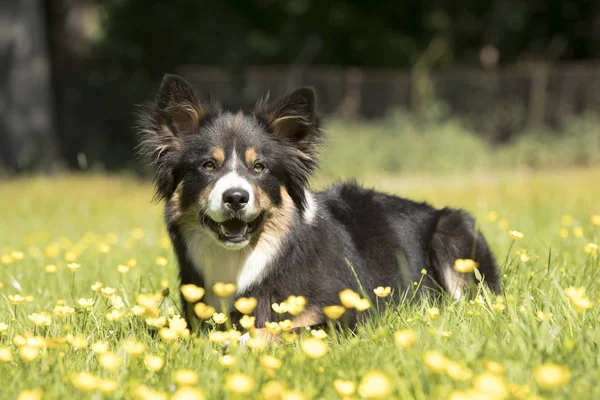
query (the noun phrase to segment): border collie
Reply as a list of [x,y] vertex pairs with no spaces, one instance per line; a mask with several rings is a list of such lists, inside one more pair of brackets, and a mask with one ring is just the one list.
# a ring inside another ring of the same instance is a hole
[[[199,98],[193,88],[180,77],[166,74],[160,87],[156,102],[142,111],[140,121],[140,150],[155,172],[156,197],[165,201],[165,222],[179,262],[180,284],[194,284],[206,289],[203,301],[219,309],[220,302],[211,289],[216,282],[236,283],[235,297],[255,297],[258,304],[254,313],[257,328],[284,318],[271,307],[293,295],[303,295],[307,301],[304,312],[293,319],[295,327],[318,325],[327,322],[322,307],[340,304],[339,291],[349,288],[374,298],[373,288],[390,285],[394,290],[392,297],[396,302],[419,280],[418,295],[446,293],[458,297],[476,283],[473,274],[462,274],[454,270],[455,259],[474,259],[485,282],[495,293],[499,291],[499,273],[493,256],[483,236],[476,230],[474,220],[467,212],[450,208],[436,209],[429,205],[359,187],[356,183],[341,183],[321,192],[310,191],[307,183],[318,165],[318,153],[324,138],[316,112],[316,94],[312,88],[300,88],[277,101],[259,100],[252,112],[230,112]],[[193,306],[182,299],[187,319],[193,318]],[[345,317],[350,324],[356,323],[356,312]],[[241,316],[231,309],[233,323]]]

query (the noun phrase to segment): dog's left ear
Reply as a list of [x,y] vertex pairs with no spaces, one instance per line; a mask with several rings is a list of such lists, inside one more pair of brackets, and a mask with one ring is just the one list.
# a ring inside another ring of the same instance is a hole
[[302,152],[309,157],[313,157],[316,152],[316,148],[321,141],[321,132],[319,128],[319,122],[316,112],[316,91],[311,87],[303,87],[295,90],[269,106],[263,114],[274,134],[297,148]]

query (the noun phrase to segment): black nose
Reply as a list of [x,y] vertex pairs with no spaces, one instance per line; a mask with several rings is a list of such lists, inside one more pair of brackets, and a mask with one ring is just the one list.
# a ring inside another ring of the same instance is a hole
[[245,207],[249,200],[249,194],[246,190],[239,188],[233,188],[226,190],[223,194],[223,202],[231,209],[236,211],[241,209]]

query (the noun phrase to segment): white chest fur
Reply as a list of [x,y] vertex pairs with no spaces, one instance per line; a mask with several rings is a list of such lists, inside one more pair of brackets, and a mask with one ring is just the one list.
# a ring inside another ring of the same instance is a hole
[[275,254],[259,244],[253,249],[229,250],[219,245],[198,227],[194,230],[188,229],[184,234],[189,255],[196,269],[200,271],[204,277],[206,293],[203,301],[208,304],[220,309],[220,300],[212,292],[212,287],[216,282],[235,283],[237,287],[237,292],[241,292],[255,284],[259,284],[267,271],[270,262]]

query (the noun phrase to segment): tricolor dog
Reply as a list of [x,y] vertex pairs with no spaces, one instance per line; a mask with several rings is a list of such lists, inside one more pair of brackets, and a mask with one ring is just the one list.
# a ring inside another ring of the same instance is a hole
[[[300,88],[277,101],[260,100],[251,112],[230,112],[199,98],[193,88],[178,76],[166,75],[162,83],[156,102],[142,113],[140,120],[140,150],[155,172],[157,197],[165,201],[165,221],[178,259],[181,284],[193,284],[207,289],[203,302],[219,308],[220,302],[211,289],[215,282],[236,283],[235,297],[255,297],[258,303],[254,313],[258,329],[268,322],[291,317],[276,313],[271,306],[293,295],[303,295],[307,301],[304,312],[292,318],[295,327],[317,325],[327,321],[322,307],[340,304],[339,292],[348,288],[373,296],[373,289],[379,286],[393,287],[392,298],[397,302],[407,290],[413,290],[413,282],[423,279],[417,295],[438,294],[444,291],[453,296],[461,296],[474,281],[473,274],[462,274],[454,270],[455,259],[475,259],[485,283],[494,291],[499,291],[499,273],[493,256],[483,236],[476,230],[474,220],[467,212],[451,208],[435,209],[429,205],[363,188],[354,183],[341,183],[319,192],[310,189],[307,183],[317,167],[323,133],[316,112],[316,95],[312,88]],[[193,307],[182,298],[188,319]],[[349,324],[356,323],[356,314],[348,312]],[[233,323],[241,316],[231,309]]]

